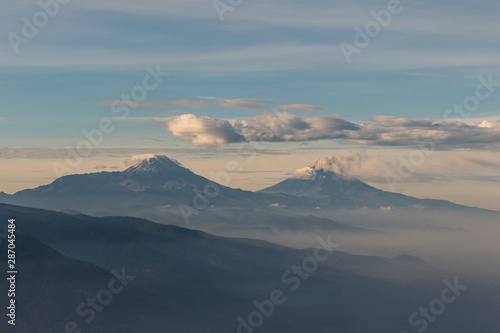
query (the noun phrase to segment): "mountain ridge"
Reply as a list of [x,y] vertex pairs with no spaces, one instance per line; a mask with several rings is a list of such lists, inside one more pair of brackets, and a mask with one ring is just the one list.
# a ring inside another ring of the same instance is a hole
[[200,201],[203,210],[209,207],[233,207],[263,209],[295,208],[299,209],[409,209],[480,210],[486,212],[495,212],[487,210],[455,204],[446,200],[420,199],[397,193],[383,191],[369,185],[354,177],[349,177],[343,169],[322,166],[316,162],[308,167],[300,169],[291,177],[279,183],[256,192],[247,191],[224,186],[199,175],[184,167],[178,162],[163,155],[141,155],[133,158],[128,162],[136,162],[123,171],[104,172],[70,175],[64,176],[46,185],[20,191],[11,195],[0,195],[0,200],[7,203],[58,210],[65,209],[93,212],[99,215],[113,215],[133,209],[149,207],[173,207],[183,204],[198,209]]
[[[340,331],[348,333],[367,331],[374,327],[387,331],[400,331],[406,324],[407,315],[433,297],[447,274],[412,257],[390,259],[386,257],[353,255],[345,252],[333,251],[294,293],[292,280],[283,280],[283,274],[290,274],[292,265],[304,263],[304,258],[314,258],[315,248],[294,249],[260,241],[219,237],[184,228],[156,224],[146,220],[126,217],[101,218],[82,215],[76,216],[52,211],[0,204],[0,219],[15,218],[22,257],[19,267],[22,272],[18,310],[27,333],[34,333],[38,327],[58,332],[70,317],[87,329],[82,319],[74,316],[77,305],[107,286],[112,276],[109,272],[115,270],[134,277],[126,288],[104,311],[100,312],[88,330],[95,332],[115,333],[132,330],[150,333],[165,331],[178,332],[221,332],[238,331],[238,316],[246,317],[255,310],[255,302],[269,299],[270,291],[280,287],[287,299],[260,329],[263,332],[323,332]],[[482,298],[481,290],[470,288],[472,298],[463,300],[455,305],[459,310],[456,316],[442,318],[433,325],[437,331],[445,327],[461,333],[470,332],[465,324],[472,321],[480,331],[487,331],[488,324],[498,325],[499,318],[492,312],[486,313],[472,310],[494,303],[494,297],[484,292],[487,298]],[[7,225],[0,227],[0,242],[5,242]],[[33,309],[45,316],[33,316]],[[327,246],[321,255],[328,253]],[[5,279],[1,286],[7,288]],[[355,310],[356,316],[348,315]],[[473,314],[464,317],[461,313]]]

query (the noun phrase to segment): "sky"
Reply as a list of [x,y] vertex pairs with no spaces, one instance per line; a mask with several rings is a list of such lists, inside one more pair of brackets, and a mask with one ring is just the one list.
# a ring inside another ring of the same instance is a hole
[[[194,171],[209,178],[226,170],[231,175],[230,186],[256,190],[285,179],[288,174],[324,156],[357,156],[357,166],[350,173],[379,188],[421,197],[438,198],[496,210],[500,186],[500,56],[499,2],[491,0],[455,1],[395,0],[391,1],[171,0],[70,0],[5,0],[0,3],[0,171],[0,191],[11,193],[51,182],[61,174],[124,170],[126,158],[136,154],[162,153],[175,158]],[[77,150],[78,159],[68,163],[68,156]]]

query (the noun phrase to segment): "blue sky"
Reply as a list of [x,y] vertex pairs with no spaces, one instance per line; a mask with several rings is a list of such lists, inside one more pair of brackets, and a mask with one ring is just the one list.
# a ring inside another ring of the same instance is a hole
[[[343,43],[354,44],[355,27],[362,27],[374,19],[369,12],[387,10],[389,1],[317,1],[244,0],[220,19],[211,0],[146,0],[70,1],[59,9],[27,44],[19,44],[19,53],[15,53],[8,38],[9,32],[22,35],[23,17],[30,19],[42,8],[34,1],[5,0],[0,5],[1,34],[0,45],[0,148],[27,147],[42,149],[58,149],[77,144],[82,138],[81,130],[95,128],[102,118],[115,116],[103,101],[113,101],[139,84],[146,73],[145,67],[159,65],[171,74],[144,102],[183,100],[196,101],[258,99],[270,101],[262,105],[273,107],[295,104],[317,106],[314,110],[288,110],[298,118],[344,114],[344,119],[355,124],[369,122],[373,116],[384,115],[400,118],[442,120],[444,111],[470,95],[478,84],[478,77],[490,75],[500,82],[500,44],[496,43],[500,35],[498,16],[500,3],[493,1],[401,1],[402,12],[392,15],[391,21],[348,64],[339,46]],[[130,119],[116,122],[116,130],[105,138],[101,148],[143,149],[183,149],[194,153],[181,156],[203,171],[196,148],[167,129],[165,124],[147,121],[150,117],[164,121],[185,114],[221,119],[248,119],[273,110],[225,107],[212,103],[197,108],[160,102],[161,107],[138,107],[131,110]],[[317,149],[295,157],[299,162],[329,154],[328,148],[383,150],[388,159],[397,155],[392,148],[369,145],[339,143],[335,140],[306,142]],[[470,118],[478,121],[499,119],[500,92],[483,101]],[[52,176],[45,172],[46,179],[27,181],[24,173],[17,184],[10,182],[6,190],[11,192],[28,184],[41,184]],[[301,148],[298,142],[267,144],[275,152],[288,152]],[[223,161],[224,150],[230,145],[215,149],[211,159]],[[496,159],[497,150],[488,145],[475,148],[475,152],[487,150]],[[278,179],[275,175],[265,175],[259,184],[270,183]],[[36,158],[29,154],[15,163],[28,163],[25,159]],[[237,185],[252,187],[246,181],[236,181]],[[88,173],[90,165],[75,171]],[[2,159],[5,166],[7,153]]]

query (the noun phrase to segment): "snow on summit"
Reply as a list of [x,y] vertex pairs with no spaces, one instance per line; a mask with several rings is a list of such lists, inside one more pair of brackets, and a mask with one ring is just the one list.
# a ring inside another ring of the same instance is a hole
[[181,163],[164,155],[147,154],[145,155],[135,155],[129,158],[125,163],[127,166],[131,166],[125,171],[128,175],[137,174],[159,174],[165,172],[169,172],[189,171],[182,167]]
[[125,161],[125,165],[128,166],[135,166],[142,163],[143,162],[151,163],[158,162],[165,162],[169,163],[172,162],[180,166],[182,166],[182,164],[178,161],[172,158],[170,158],[164,155],[154,154],[142,154],[138,155],[134,155],[129,158]]

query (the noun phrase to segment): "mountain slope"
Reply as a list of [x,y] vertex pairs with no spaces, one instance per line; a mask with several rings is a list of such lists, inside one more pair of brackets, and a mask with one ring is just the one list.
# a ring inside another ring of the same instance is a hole
[[[75,306],[107,285],[108,271],[124,267],[127,273],[136,276],[124,293],[102,312],[89,331],[114,333],[123,332],[119,328],[128,325],[126,331],[137,331],[134,325],[145,322],[140,332],[237,332],[237,317],[245,318],[256,309],[254,302],[269,299],[271,291],[279,288],[287,298],[259,328],[260,332],[337,332],[351,333],[369,330],[374,327],[382,331],[400,331],[406,327],[408,315],[434,297],[442,281],[442,273],[416,260],[390,260],[379,257],[363,257],[334,252],[293,291],[291,281],[282,277],[288,270],[314,255],[314,249],[296,250],[253,240],[221,238],[182,228],[155,224],[141,219],[117,217],[97,218],[81,215],[76,216],[36,209],[0,204],[0,220],[16,218],[17,230],[23,249],[31,249],[31,255],[23,254],[26,266],[23,266],[24,288],[33,296],[29,301],[23,297],[22,313],[29,304],[31,313],[42,313],[49,321],[27,315],[24,324],[28,327],[34,326],[43,332],[73,317]],[[500,323],[497,314],[473,311],[493,301],[488,298],[474,296],[455,303],[453,312],[432,325],[439,331],[468,332],[465,323],[472,323],[480,331]],[[461,317],[452,314],[465,312],[470,315]],[[32,237],[47,245],[41,247]],[[413,276],[412,269],[419,272],[420,276]],[[121,325],[111,326],[116,320]],[[65,255],[61,256],[47,246]],[[469,294],[475,295],[474,287]],[[45,288],[37,287],[42,282]],[[62,289],[55,288],[58,283]],[[5,224],[0,231],[5,231]]]
[[137,164],[130,167],[122,172],[102,172],[96,173],[64,176],[58,179],[49,185],[41,186],[35,189],[25,190],[15,193],[14,197],[20,198],[25,197],[35,196],[39,194],[48,195],[82,195],[98,193],[102,195],[126,195],[141,194],[146,195],[157,194],[173,196],[184,195],[192,190],[196,186],[203,188],[210,181],[177,164],[165,156],[155,155],[145,158]]
[[194,206],[193,202],[206,203],[199,197],[210,198],[210,205],[226,205],[224,206],[251,204],[266,202],[266,195],[230,188],[216,183],[194,173],[165,156],[159,155],[150,155],[143,158],[123,172],[104,172],[64,176],[47,185],[21,191],[9,197],[0,198],[3,202],[41,208],[60,210],[75,210],[96,215],[104,215],[117,214],[124,215],[131,214],[139,208],[183,204]]
[[315,172],[310,178],[289,178],[277,184],[262,190],[259,192],[275,194],[281,193],[296,196],[303,196],[308,197],[313,196],[318,197],[349,196],[362,193],[366,195],[374,195],[381,191],[356,179],[343,177],[332,172],[321,169]]
[[[1,332],[21,332],[32,333],[59,332],[64,331],[67,322],[74,322],[83,331],[89,331],[97,333],[117,333],[129,330],[138,331],[159,332],[172,326],[156,321],[162,313],[161,308],[174,308],[175,304],[169,300],[160,299],[156,295],[134,285],[126,286],[122,292],[114,295],[112,304],[107,305],[103,314],[98,313],[91,321],[89,315],[81,316],[77,314],[77,307],[90,296],[94,296],[109,285],[109,281],[115,277],[112,273],[94,265],[68,257],[28,235],[18,232],[16,241],[17,269],[18,273],[16,283],[16,329],[2,321],[0,328]],[[0,286],[4,290],[9,290],[6,279],[2,279]],[[2,297],[1,308],[6,308],[7,297]],[[5,243],[6,235],[0,231],[0,242]],[[132,307],[128,304],[142,304],[142,307]],[[88,305],[85,310],[91,309]]]
[[356,178],[339,174],[331,170],[328,167],[318,166],[316,162],[307,167],[296,171],[293,176],[275,185],[265,188],[258,192],[271,195],[285,195],[302,198],[306,202],[314,203],[321,208],[371,208],[375,209],[384,208],[388,209],[393,208],[406,208],[452,210],[469,210],[488,211],[476,208],[459,205],[445,200],[425,199],[420,199],[397,193],[388,192],[380,190],[365,183]]

